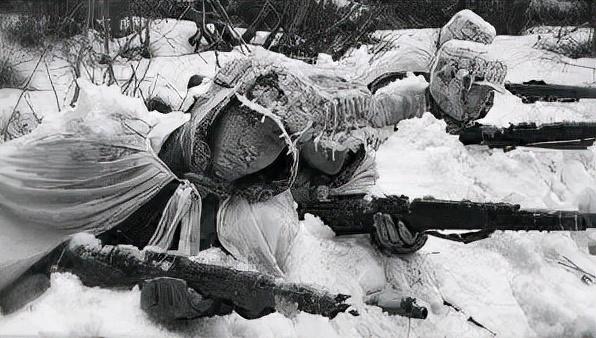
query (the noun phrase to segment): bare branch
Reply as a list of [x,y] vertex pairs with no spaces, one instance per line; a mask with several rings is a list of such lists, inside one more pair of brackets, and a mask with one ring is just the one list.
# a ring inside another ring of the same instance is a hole
[[19,96],[8,119],[1,132],[0,136],[3,136],[5,141],[9,140],[7,132],[10,125],[13,120],[19,104],[24,95],[27,91],[32,79],[34,76],[38,68],[45,56],[50,46],[45,47],[38,60],[32,72],[29,76],[23,88],[23,90]]
[[57,92],[54,85],[49,69],[47,62],[44,60],[45,67],[47,75],[53,91],[55,98],[58,110],[59,111],[61,111],[61,109]]

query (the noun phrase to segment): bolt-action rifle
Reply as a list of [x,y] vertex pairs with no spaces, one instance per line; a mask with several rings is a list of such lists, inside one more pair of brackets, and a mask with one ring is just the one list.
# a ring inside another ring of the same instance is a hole
[[541,80],[532,80],[521,84],[517,83],[506,83],[505,88],[513,94],[521,98],[523,103],[534,103],[538,101],[555,102],[575,102],[581,99],[596,99],[596,87],[572,86],[567,85],[549,84]]
[[590,122],[562,122],[549,124],[537,125],[534,123],[524,123],[510,126],[506,128],[476,124],[472,126],[464,128],[459,131],[459,139],[464,145],[477,144],[485,145],[491,148],[501,148],[508,150],[519,146],[547,148],[554,149],[584,149],[593,145],[596,139],[596,123]]
[[[493,231],[584,231],[589,228],[596,228],[596,214],[574,211],[530,210],[521,209],[519,205],[503,203],[482,203],[466,201],[451,201],[425,198],[411,200],[405,196],[394,196],[366,198],[365,195],[346,195],[342,196],[330,196],[322,200],[313,199],[299,202],[298,212],[301,218],[307,213],[320,217],[338,235],[371,234],[375,233],[374,215],[378,213],[391,215],[395,223],[401,222],[413,233],[430,233],[444,238],[467,242],[488,237]],[[435,230],[460,230],[469,231],[480,230],[485,236],[460,236],[442,235]]]

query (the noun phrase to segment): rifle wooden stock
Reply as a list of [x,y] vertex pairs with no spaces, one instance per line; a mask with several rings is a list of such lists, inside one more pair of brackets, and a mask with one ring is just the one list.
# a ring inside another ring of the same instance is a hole
[[380,198],[364,199],[362,195],[334,197],[326,201],[300,202],[298,210],[300,216],[309,213],[319,217],[339,235],[368,234],[375,232],[373,217],[377,212],[393,215],[394,220],[401,220],[412,232],[423,232],[429,230],[500,230],[523,231],[584,231],[588,228],[596,228],[596,214],[586,214],[574,211],[528,210],[522,210],[519,205],[515,205],[503,203],[481,203],[466,201],[453,201],[430,199],[415,199],[410,202],[407,196],[391,196]]
[[256,309],[263,315],[273,312],[281,306],[295,306],[299,310],[332,318],[350,307],[344,302],[350,296],[339,294],[332,294],[303,285],[281,282],[273,277],[256,272],[235,270],[231,268],[194,262],[187,257],[157,252],[141,251],[131,246],[105,246],[101,247],[85,246],[75,246],[64,251],[59,263],[59,270],[75,273],[85,285],[107,287],[131,287],[148,279],[159,277],[171,277],[185,280],[189,286],[204,296],[229,302],[242,309]]

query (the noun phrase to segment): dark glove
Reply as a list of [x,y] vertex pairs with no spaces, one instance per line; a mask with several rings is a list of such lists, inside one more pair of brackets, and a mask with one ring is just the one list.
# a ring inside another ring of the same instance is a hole
[[141,294],[141,308],[153,319],[161,323],[170,323],[179,320],[185,320],[216,315],[226,314],[232,312],[232,307],[229,307],[229,311],[221,311],[222,304],[215,300],[204,297],[191,288],[189,288],[185,280],[166,277],[161,277],[145,281],[142,285]]
[[373,242],[376,245],[383,251],[393,254],[410,254],[420,249],[427,242],[427,234],[419,233],[412,234],[402,221],[398,221],[397,226],[394,222],[391,216],[387,214],[378,213],[374,215],[374,225],[376,229],[372,236]]

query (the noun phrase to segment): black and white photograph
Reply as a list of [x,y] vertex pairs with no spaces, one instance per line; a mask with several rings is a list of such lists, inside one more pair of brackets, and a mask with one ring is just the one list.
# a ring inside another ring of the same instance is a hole
[[596,338],[596,0],[0,0],[0,337],[143,337],[342,338],[347,337],[464,338]]

